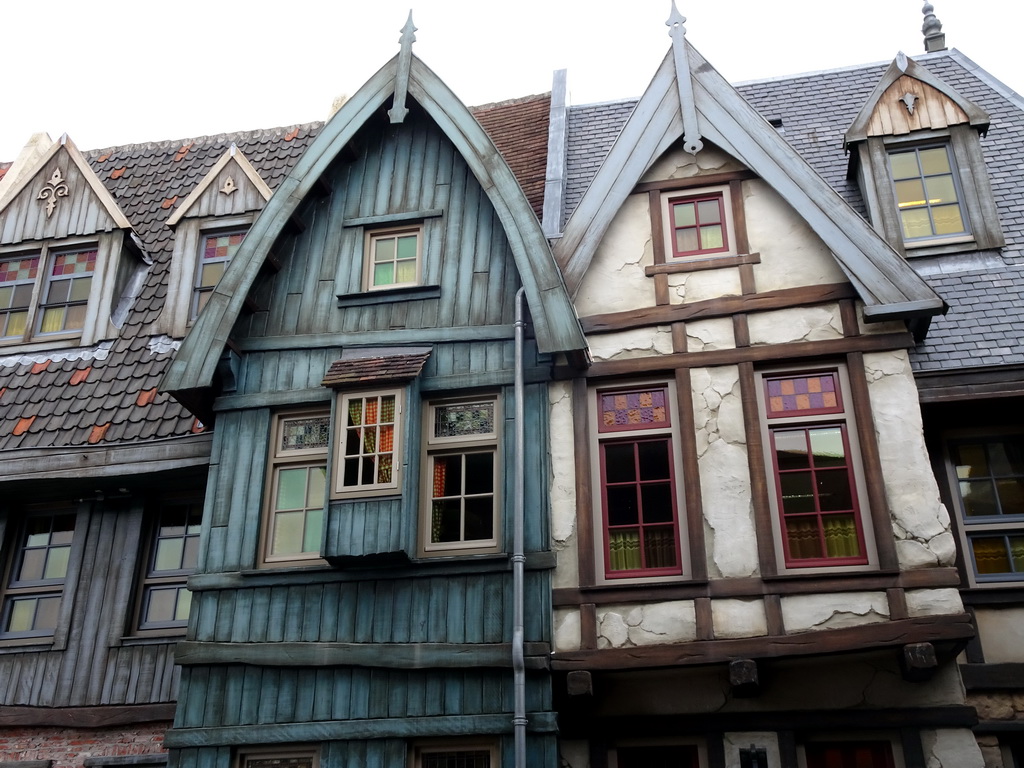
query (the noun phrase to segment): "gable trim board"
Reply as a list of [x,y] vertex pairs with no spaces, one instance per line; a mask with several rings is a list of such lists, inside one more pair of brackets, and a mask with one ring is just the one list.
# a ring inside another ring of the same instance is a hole
[[[395,91],[398,55],[378,71],[333,117],[283,182],[255,222],[165,376],[160,388],[179,393],[211,387],[219,360],[247,294],[279,234],[329,166],[359,130]],[[528,300],[539,347],[542,352],[581,351],[587,346],[572,304],[541,227],[515,177],[484,130],[447,86],[416,57],[412,57],[408,90],[462,156],[487,195],[504,227]]]
[[[829,248],[865,304],[865,317],[873,321],[927,317],[945,312],[946,304],[911,267],[804,160],[703,58],[691,45],[687,47],[695,104],[702,136],[744,164],[768,183],[801,215]],[[561,265],[570,294],[575,295],[614,215],[650,166],[682,136],[683,128],[676,80],[678,76],[670,50],[614,143],[605,160],[566,225],[562,238],[553,245],[556,260]]]
[[98,177],[72,140],[65,134],[39,157],[30,170],[21,175],[16,184],[8,190],[4,198],[0,203],[0,213],[4,212],[31,183],[37,179],[40,172],[63,148],[88,185],[111,220],[114,228],[131,230],[132,226],[110,193]]
[[217,162],[206,175],[168,219],[166,225],[172,228],[177,225],[182,218],[186,216],[191,207],[200,199],[215,181],[220,173],[230,162],[234,162],[263,198],[266,201],[270,199],[272,191],[241,151],[232,143],[228,151],[223,154]]

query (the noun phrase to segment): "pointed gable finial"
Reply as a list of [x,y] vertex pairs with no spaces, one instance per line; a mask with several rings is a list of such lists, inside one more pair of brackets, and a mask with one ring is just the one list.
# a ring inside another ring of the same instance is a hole
[[941,30],[943,26],[934,13],[934,8],[931,3],[926,1],[923,6],[924,22],[922,28],[922,32],[924,36],[925,52],[932,52],[946,50],[945,37]]
[[673,42],[673,54],[682,120],[684,128],[683,145],[685,151],[693,155],[697,154],[703,147],[700,134],[693,95],[693,91],[684,25],[686,18],[681,15],[674,0],[672,0],[671,14],[666,24],[670,29],[669,34]]
[[905,53],[901,50],[900,52],[899,50],[895,59],[895,63],[898,69],[902,72],[906,72],[909,65],[909,60]]
[[412,20],[412,10],[410,10],[406,23],[402,30],[402,35],[399,41],[401,45],[397,67],[393,105],[388,114],[392,124],[402,123],[409,110],[405,107],[412,57],[412,44],[416,41],[415,33],[417,29]]

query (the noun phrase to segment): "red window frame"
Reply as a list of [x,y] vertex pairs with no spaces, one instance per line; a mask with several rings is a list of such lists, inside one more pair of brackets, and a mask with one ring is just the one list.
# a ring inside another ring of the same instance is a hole
[[[599,441],[600,494],[602,518],[602,545],[605,579],[682,575],[682,567],[675,463],[669,390],[665,384],[599,391],[597,395],[598,432],[608,436]],[[635,531],[635,541],[630,541],[629,534]]]
[[[697,255],[723,253],[728,252],[730,248],[725,200],[722,192],[669,198],[668,203],[669,229],[672,255],[677,258]],[[694,213],[694,223],[682,226],[676,226],[675,208],[679,205],[693,205]],[[678,250],[678,236],[680,231],[693,230],[697,238],[697,249]],[[721,229],[722,246],[704,247],[705,229],[716,225]],[[702,221],[700,204],[712,201],[717,202],[718,221]]]
[[867,565],[869,560],[857,483],[857,473],[838,369],[806,372],[791,372],[763,375],[763,391],[768,427],[768,443],[784,559],[786,568],[800,568]]
[[807,743],[804,747],[807,768],[895,768],[891,744],[887,741],[863,741],[859,742],[849,742]]

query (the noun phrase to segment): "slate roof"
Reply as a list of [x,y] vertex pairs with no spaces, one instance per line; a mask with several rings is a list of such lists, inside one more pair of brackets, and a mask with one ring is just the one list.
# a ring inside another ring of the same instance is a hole
[[[982,143],[1007,244],[999,253],[967,254],[911,262],[950,306],[947,316],[934,318],[927,339],[911,353],[915,368],[920,372],[1024,364],[1024,341],[1020,330],[1024,325],[1024,202],[1019,180],[1024,164],[1024,101],[956,50],[911,57],[988,113],[993,121]],[[890,62],[886,62],[738,84],[737,89],[768,121],[780,121],[783,135],[824,179],[863,215],[864,205],[854,180],[847,180],[848,157],[843,148],[843,136]],[[564,220],[571,214],[636,102],[625,101],[572,107],[567,117],[568,132],[567,172]]]
[[[164,305],[174,234],[165,222],[234,142],[272,190],[276,189],[324,124],[314,123],[279,128],[106,148],[83,153],[138,234],[153,264],[117,338],[83,352],[60,351],[6,354],[0,346],[0,451],[41,448],[98,447],[119,443],[183,437],[205,431],[205,427],[169,396],[156,390],[178,340],[153,336],[149,330]],[[477,107],[474,111],[517,176],[529,187],[528,199],[535,212],[542,208],[550,95],[546,94]],[[0,176],[11,166],[0,163]]]

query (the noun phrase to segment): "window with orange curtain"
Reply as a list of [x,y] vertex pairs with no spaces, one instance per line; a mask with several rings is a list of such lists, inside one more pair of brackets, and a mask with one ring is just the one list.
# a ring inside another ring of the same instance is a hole
[[500,407],[496,395],[465,399],[431,402],[425,410],[426,452],[424,478],[424,494],[425,508],[422,550],[424,554],[460,552],[466,554],[498,551],[501,540],[499,518],[501,479],[498,442],[500,418]]
[[341,396],[338,411],[337,443],[333,497],[374,495],[398,492],[401,472],[401,441],[403,398],[401,389],[376,392],[347,393]]

